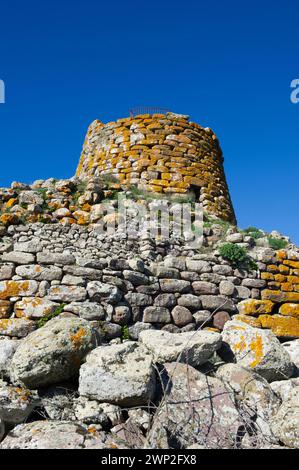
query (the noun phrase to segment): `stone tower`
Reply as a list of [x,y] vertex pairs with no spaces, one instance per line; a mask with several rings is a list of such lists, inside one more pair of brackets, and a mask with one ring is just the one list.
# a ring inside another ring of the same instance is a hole
[[92,123],[88,130],[79,164],[77,169],[76,176],[83,180],[105,174],[113,175],[123,185],[130,184],[152,192],[164,193],[186,193],[193,192],[197,201],[201,202],[205,211],[234,224],[236,220],[224,172],[222,152],[217,138],[210,128],[204,128],[194,122],[190,122],[188,116],[171,113],[164,114],[144,114],[133,117],[119,119],[115,122],[104,124],[97,120]]

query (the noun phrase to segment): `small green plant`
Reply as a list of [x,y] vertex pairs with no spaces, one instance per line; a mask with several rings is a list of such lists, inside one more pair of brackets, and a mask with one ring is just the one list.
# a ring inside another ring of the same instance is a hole
[[122,328],[122,332],[121,339],[122,341],[129,340],[130,336],[129,335],[129,329],[127,325],[124,325]]
[[255,269],[257,268],[256,264],[253,259],[249,256],[244,248],[236,244],[230,243],[226,243],[220,247],[219,252],[220,256],[224,259],[230,262],[233,266],[238,267],[242,267],[250,269]]
[[44,201],[46,201],[47,197],[47,189],[43,188],[38,188],[34,190],[36,191],[35,192],[41,195]]
[[53,318],[54,318],[62,313],[65,306],[65,304],[61,304],[56,310],[41,318],[37,321],[37,327],[40,328],[44,326],[47,322]]
[[275,250],[278,250],[286,248],[288,246],[288,242],[286,240],[273,237],[274,236],[269,235],[268,238],[268,242],[270,247]]
[[243,234],[244,233],[249,236],[255,239],[258,239],[263,237],[264,236],[263,232],[255,227],[250,226],[250,227],[247,228],[243,230]]

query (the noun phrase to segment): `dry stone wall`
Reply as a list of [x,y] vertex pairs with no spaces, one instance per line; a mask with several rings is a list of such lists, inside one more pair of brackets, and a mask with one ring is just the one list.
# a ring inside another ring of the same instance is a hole
[[82,179],[88,179],[105,174],[111,174],[122,184],[136,185],[140,188],[153,192],[168,194],[175,193],[186,193],[191,190],[202,204],[204,209],[222,219],[235,223],[236,221],[224,173],[222,152],[217,138],[210,128],[204,128],[194,122],[190,122],[188,116],[169,114],[139,115],[133,118],[123,118],[116,121],[104,124],[97,120],[92,123],[88,130],[76,176]]
[[[215,252],[211,253],[179,252],[155,247],[146,240],[135,246],[135,253],[121,241],[109,242],[94,230],[78,226],[32,224],[25,226],[10,226],[0,244],[1,259],[0,266],[0,336],[22,338],[37,328],[39,320],[58,311],[63,316],[78,316],[93,323],[100,333],[109,338],[123,335],[123,328],[127,327],[133,339],[137,338],[140,331],[149,327],[175,332],[191,331],[201,327],[222,330],[225,324],[232,316],[255,327],[270,329],[280,338],[299,338],[298,319],[299,297],[298,286],[298,254],[281,251],[276,253],[268,248],[258,248],[253,254],[257,260],[257,270],[248,271],[233,267]],[[230,239],[240,239],[241,233],[239,237],[228,235]],[[150,253],[157,253],[152,259]]]

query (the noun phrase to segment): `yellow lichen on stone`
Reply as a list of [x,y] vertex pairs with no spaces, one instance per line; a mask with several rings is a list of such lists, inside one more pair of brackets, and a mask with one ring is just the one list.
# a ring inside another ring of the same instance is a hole
[[247,315],[255,315],[271,313],[273,309],[274,305],[274,303],[270,300],[269,300],[268,300],[246,299],[238,304],[238,309],[240,314]]
[[261,328],[261,323],[259,319],[251,316],[249,315],[238,314],[234,316],[234,320],[240,321],[245,323],[253,327],[259,328],[260,326]]
[[285,303],[280,307],[279,312],[281,315],[292,316],[298,318],[299,318],[299,304],[291,303]]
[[258,334],[256,334],[256,336],[255,340],[252,341],[249,346],[251,351],[255,354],[255,359],[248,365],[252,368],[256,367],[261,361],[263,357],[263,345],[262,336]]
[[258,318],[261,322],[263,328],[267,328],[271,329],[274,334],[279,337],[295,338],[299,338],[299,319],[290,316],[270,315],[262,315]]

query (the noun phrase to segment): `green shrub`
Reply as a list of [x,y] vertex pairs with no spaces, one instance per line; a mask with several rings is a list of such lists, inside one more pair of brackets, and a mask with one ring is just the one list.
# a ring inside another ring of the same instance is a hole
[[122,327],[122,332],[121,339],[122,341],[129,340],[130,338],[129,333],[129,329],[127,325],[126,325]]
[[256,269],[256,264],[248,254],[244,248],[236,244],[230,243],[226,243],[220,247],[219,252],[220,256],[224,259],[228,261],[234,266],[238,267],[239,266],[249,269]]
[[258,239],[263,237],[264,235],[262,231],[254,227],[251,226],[243,230],[243,234],[244,233],[249,236],[255,239]]
[[55,311],[41,318],[37,321],[37,327],[40,328],[44,326],[48,321],[62,313],[65,306],[65,304],[61,304]]
[[283,249],[287,247],[288,243],[286,240],[273,237],[270,235],[269,234],[268,239],[269,245],[272,249],[277,250]]

